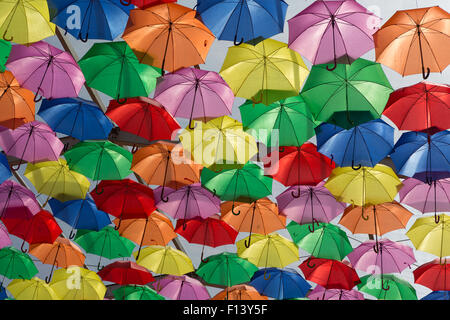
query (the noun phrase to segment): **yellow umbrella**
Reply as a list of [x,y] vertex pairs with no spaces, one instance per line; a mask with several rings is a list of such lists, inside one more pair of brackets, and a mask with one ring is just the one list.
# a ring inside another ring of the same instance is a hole
[[310,72],[298,53],[288,48],[287,44],[271,39],[267,39],[260,42],[254,46],[247,43],[243,43],[238,46],[230,47],[221,69],[220,74],[234,92],[235,96],[253,100],[256,103],[263,103],[267,105],[287,97],[298,95],[302,85]]
[[61,159],[57,161],[48,161],[36,163],[37,164],[28,163],[24,174],[35,187],[40,194],[45,194],[58,200],[63,202],[71,200],[84,199],[89,188],[90,184],[89,180],[83,175],[74,171],[70,170],[65,160]]
[[194,121],[195,125],[194,129],[185,128],[180,135],[180,139],[184,150],[188,151],[191,155],[194,162],[209,167],[215,164],[221,165],[232,164],[245,164],[259,151],[254,137],[243,131],[242,123],[228,116],[223,116],[211,120],[205,123],[201,121]]
[[10,0],[6,1],[0,1],[0,36],[5,40],[12,41],[19,44],[28,44],[33,43],[54,35],[55,33],[55,25],[50,22],[49,8],[46,0]]
[[13,296],[17,300],[60,300],[60,299],[53,289],[44,281],[36,277],[29,280],[21,279],[16,279],[11,281],[7,288],[7,289]]
[[[149,270],[159,274],[167,274],[180,276],[190,272],[194,271],[191,259],[183,252],[168,246],[164,246],[152,245],[142,249],[136,262]],[[138,253],[138,250],[132,254],[136,257]]]
[[69,267],[68,269],[60,268],[54,274],[50,286],[62,300],[103,300],[107,289],[106,288],[101,279],[96,273],[87,269],[78,267]]
[[439,217],[439,223],[436,224],[434,216],[418,218],[406,234],[409,238],[417,250],[427,252],[435,255],[441,258],[443,257],[450,256],[450,216],[442,213]]

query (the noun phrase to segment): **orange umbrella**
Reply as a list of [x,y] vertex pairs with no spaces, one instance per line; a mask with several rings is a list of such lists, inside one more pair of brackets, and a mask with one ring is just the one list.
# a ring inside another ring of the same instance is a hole
[[[268,297],[259,294],[257,290],[253,287],[248,285],[235,285],[220,292],[210,300],[268,300]],[[227,296],[227,289],[228,291],[228,299]]]
[[158,185],[163,186],[160,197],[162,201],[167,202],[169,198],[164,198],[164,187],[169,187],[173,189],[178,189],[186,185],[198,182],[200,181],[200,172],[203,166],[193,163],[183,150],[181,145],[169,142],[162,141],[140,149],[133,155],[133,158],[131,170],[136,173],[150,185]]
[[10,129],[14,129],[24,124],[35,120],[35,110],[34,93],[27,89],[23,89],[10,71],[6,71],[0,74],[0,125]]
[[221,220],[223,220],[234,228],[240,232],[250,232],[249,239],[245,241],[245,245],[249,244],[251,240],[251,234],[252,232],[265,235],[286,227],[286,217],[279,215],[277,205],[265,197],[266,198],[259,199],[251,203],[234,202],[235,210],[240,211],[240,215],[236,215],[232,212],[233,206],[233,202],[231,201],[225,202],[221,204]]
[[75,245],[72,241],[58,236],[54,243],[50,244],[46,243],[36,244],[31,245],[30,248],[29,253],[34,256],[38,258],[42,263],[47,264],[51,264],[52,268],[49,276],[45,278],[46,283],[50,283],[54,267],[67,268],[71,266],[84,266],[85,256],[79,247]]
[[398,11],[373,35],[375,44],[376,61],[385,65],[403,75],[418,74],[422,72],[424,79],[428,78],[430,72],[442,72],[450,63],[450,19],[450,14],[438,6],[432,7]]
[[122,37],[128,44],[132,48],[140,62],[154,66],[172,72],[178,69],[204,63],[209,49],[215,38],[209,29],[199,20],[195,18],[196,11],[180,5],[172,3],[153,6],[146,9],[137,9],[131,10],[129,20],[126,28]]

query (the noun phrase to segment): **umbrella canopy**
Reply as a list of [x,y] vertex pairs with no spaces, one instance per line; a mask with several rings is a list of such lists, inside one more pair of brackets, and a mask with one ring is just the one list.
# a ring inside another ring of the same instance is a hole
[[36,93],[34,100],[36,102],[41,100],[36,97],[40,94],[48,99],[60,98],[77,97],[85,81],[84,76],[77,63],[70,53],[61,50],[43,41],[40,41],[29,46],[23,45],[13,45],[8,61],[6,66],[14,75],[22,86]]
[[131,11],[127,26],[122,37],[130,46],[134,51],[140,62],[151,65],[172,72],[178,69],[204,63],[210,47],[215,38],[209,29],[199,20],[195,18],[196,11],[181,5],[170,3],[148,7],[147,9],[135,9]]
[[[279,195],[276,198],[279,208],[280,215],[284,216],[300,224],[314,223],[312,221],[323,222],[329,222],[342,213],[346,206],[345,203],[336,201],[334,197],[324,185],[325,182],[321,182],[314,186],[293,186],[287,189]],[[299,197],[294,197],[295,193],[300,188]]]
[[259,294],[257,290],[251,286],[243,284],[240,284],[229,287],[215,295],[211,300],[268,300],[268,297]]
[[2,209],[0,216],[0,218],[20,218],[29,219],[41,210],[39,203],[37,201],[33,192],[25,187],[12,180],[5,180],[0,186],[0,205]]
[[[74,1],[70,0],[48,0],[51,13],[51,21],[81,41],[85,42],[89,39],[113,40],[122,33],[126,25],[131,8],[124,5],[120,2],[110,0],[90,1],[78,0]],[[68,9],[73,5],[76,6],[78,14],[79,24],[73,23],[73,11]]]
[[417,298],[416,291],[413,286],[406,281],[398,278],[393,275],[385,274],[376,276],[372,275],[367,275],[361,278],[361,283],[358,285],[358,289],[363,292],[375,297],[379,300],[418,300]]
[[168,3],[176,2],[176,0],[123,0],[121,3],[124,5],[128,5],[132,4],[139,8],[144,9],[153,6],[161,4]]
[[344,1],[316,1],[305,9],[292,18],[288,20],[289,30],[289,47],[298,52],[314,64],[322,64],[332,61],[336,64],[338,60],[350,64],[355,60],[370,50],[374,47],[372,36],[379,26],[381,19],[355,1],[350,2]]
[[447,67],[450,62],[450,53],[443,48],[450,46],[450,34],[448,27],[450,20],[450,14],[438,6],[431,7],[397,11],[373,36],[375,43],[375,47],[376,61],[385,65],[399,73],[403,76],[422,73],[424,79],[428,78],[430,72],[441,72]]
[[[249,284],[250,285],[257,289],[260,294],[265,296],[272,297],[279,300],[305,297],[311,287],[311,285],[299,274],[295,270],[271,268],[259,269],[253,276]],[[268,281],[265,275],[267,273],[270,278]]]
[[288,4],[283,1],[271,0],[262,1],[254,0],[247,0],[243,1],[237,0],[230,1],[218,0],[200,0],[196,8],[202,20],[205,24],[219,40],[225,40],[234,41],[234,45],[238,45],[244,42],[258,38],[269,38],[275,35],[283,32],[284,22],[287,10]]
[[10,54],[11,49],[12,45],[11,42],[0,39],[0,71],[1,73],[5,72],[5,65]]
[[223,78],[229,85],[236,96],[252,100],[256,103],[263,103],[267,105],[284,98],[297,95],[309,72],[300,55],[296,52],[288,48],[286,44],[273,39],[266,39],[255,45],[244,43],[229,48],[223,64],[220,73]]
[[152,274],[145,268],[136,264],[135,262],[127,261],[116,261],[106,266],[101,270],[98,273],[102,280],[115,283],[122,285],[128,285],[132,284],[137,285],[144,285],[150,282],[154,281]]
[[35,276],[38,272],[38,270],[30,257],[26,254],[21,252],[17,249],[11,246],[1,248],[0,253],[0,274],[4,276],[2,282],[4,282],[5,278],[12,279],[30,279]]
[[2,111],[0,115],[0,125],[10,129],[14,129],[25,123],[35,120],[35,105],[33,92],[22,87],[19,82],[10,71],[7,70],[0,74],[0,107]]
[[122,41],[114,42],[95,43],[85,55],[78,62],[79,65],[86,79],[86,84],[90,87],[96,89],[117,100],[123,103],[122,98],[129,98],[142,96],[145,97],[149,96],[156,86],[156,80],[160,75],[160,69],[139,63],[135,55],[126,42]]
[[308,107],[301,96],[294,96],[274,102],[268,106],[262,103],[256,104],[249,100],[239,107],[242,120],[245,131],[251,134],[268,147],[275,146],[300,146],[315,135],[314,128],[320,123],[315,121]]
[[117,300],[165,300],[165,298],[157,293],[156,291],[146,286],[141,286],[132,285],[128,286],[122,286],[117,289],[113,291],[114,297]]
[[194,271],[191,259],[186,254],[181,251],[168,246],[151,245],[145,248],[140,252],[140,256],[137,256],[137,252],[132,253],[136,259],[137,264],[138,264],[157,274],[163,274],[176,275],[180,276]]
[[44,281],[36,277],[31,278],[33,279],[15,279],[8,284],[7,290],[11,293],[15,300],[60,300],[60,298],[56,292]]
[[157,285],[153,284],[154,287],[159,289],[158,294],[159,294],[171,300],[209,300],[210,296],[205,286],[201,282],[196,279],[186,276],[165,276]]
[[[0,224],[0,249],[13,245],[9,235],[7,228],[2,224]],[[1,292],[1,287],[0,290]]]
[[333,289],[327,289],[319,285],[318,285],[306,296],[311,300],[363,300],[365,299],[363,294],[355,290]]
[[180,127],[177,121],[166,111],[165,106],[164,107],[155,100],[143,97],[129,99],[123,104],[118,103],[116,100],[111,100],[106,113],[109,118],[117,124],[120,130],[134,134],[150,141],[161,140],[171,140]]
[[12,176],[11,168],[10,167],[7,157],[2,153],[0,156],[0,184],[4,182]]
[[103,139],[107,139],[113,125],[98,106],[92,102],[79,98],[62,98],[49,100],[44,99],[39,107],[38,115],[51,127],[53,131],[65,134],[73,137],[82,141],[86,140]]
[[106,288],[101,279],[96,273],[87,269],[78,267],[73,267],[66,269],[60,269],[56,271],[52,280],[50,286],[62,300],[103,300],[106,292]]
[[[367,121],[367,117],[363,117],[358,113],[365,112],[370,113],[372,119],[378,119],[383,111],[390,94],[393,90],[380,64],[360,58],[350,64],[338,64],[336,68],[331,72],[327,70],[328,65],[324,64],[316,65],[312,67],[310,75],[301,91],[301,95],[308,105],[316,120],[320,120],[329,122],[346,129],[350,128]],[[336,112],[345,113],[346,117],[342,123],[337,121],[333,117]]]
[[14,1],[3,2],[0,6],[0,11],[3,13],[0,19],[0,33],[4,40],[11,41],[22,44],[30,44],[54,35],[55,33],[55,25],[50,22],[49,9],[47,1],[43,0],[12,0]]
[[441,131],[450,128],[450,86],[445,84],[440,85],[423,81],[411,86],[398,89],[392,93],[383,112],[383,114],[393,122],[401,130],[408,130],[421,131],[433,128],[434,130]]
[[422,265],[414,270],[414,282],[418,284],[422,285],[434,291],[447,291],[450,287],[450,263],[445,262],[443,263],[438,259],[429,262]]
[[429,294],[421,299],[422,300],[450,300],[450,291],[434,291]]

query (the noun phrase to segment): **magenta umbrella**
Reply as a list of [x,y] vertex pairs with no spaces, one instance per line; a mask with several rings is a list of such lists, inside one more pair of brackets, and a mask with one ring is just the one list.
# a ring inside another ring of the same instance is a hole
[[318,285],[306,296],[311,300],[364,300],[364,295],[361,293],[355,290],[333,289],[327,289],[319,285]]
[[370,50],[374,48],[374,43],[372,35],[376,32],[379,27],[381,19],[355,1],[344,1],[316,1],[304,10],[299,13],[288,21],[289,29],[289,48],[298,52],[314,64],[322,64],[334,61],[334,67],[326,69],[331,71],[336,68],[337,63],[346,63],[350,64],[355,60]]
[[5,248],[3,247],[11,246],[12,244],[9,234],[6,227],[2,224],[0,224],[0,249]]
[[11,180],[5,180],[0,186],[0,207],[1,209],[0,218],[8,218],[29,219],[41,210],[40,206],[35,197],[32,191]]
[[175,117],[186,118],[190,119],[189,126],[193,130],[191,125],[192,119],[202,119],[205,123],[208,118],[214,118],[226,115],[231,114],[234,99],[234,95],[231,89],[218,73],[211,71],[207,71],[194,68],[184,68],[172,73],[164,75],[161,82],[157,84],[155,91],[154,99],[161,103],[170,114]]
[[204,285],[199,281],[190,277],[186,276],[166,276],[158,281],[158,283],[154,283],[152,284],[159,294],[163,296],[172,300],[206,300],[210,299],[210,295]]
[[[164,191],[164,195],[168,197],[169,201],[165,202],[161,200],[155,204],[157,208],[175,219],[192,219],[198,217],[205,219],[215,214],[220,212],[220,199],[212,194],[211,192],[202,187],[200,183],[195,183],[193,184],[187,185],[177,190],[165,187]],[[155,199],[161,199],[162,186],[154,190]]]
[[[334,196],[330,193],[328,189],[324,187],[324,182],[321,182],[315,186],[308,186],[304,185],[296,186],[292,186],[276,197],[280,214],[300,224],[309,224],[314,222],[314,221],[327,223],[343,212],[347,205],[342,202],[337,202]],[[296,198],[292,196],[292,191],[297,192],[300,186],[300,197]]]
[[70,54],[55,47],[43,41],[39,41],[28,46],[22,45],[13,45],[6,66],[14,75],[21,86],[36,93],[35,98],[35,102],[39,102],[43,97],[38,98],[39,94],[49,99],[62,98],[77,97],[85,81],[84,75],[76,62]]
[[[57,137],[55,132],[50,127],[43,123],[38,121],[33,121],[24,124],[13,130],[11,129],[0,131],[0,146],[7,155],[13,156],[21,160],[18,166],[20,167],[22,160],[33,163],[43,161],[57,161],[64,147],[64,145]],[[16,166],[14,170],[19,169]]]

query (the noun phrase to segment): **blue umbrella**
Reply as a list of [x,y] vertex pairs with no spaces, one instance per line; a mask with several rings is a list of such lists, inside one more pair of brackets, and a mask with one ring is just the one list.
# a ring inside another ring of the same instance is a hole
[[[410,177],[423,176],[425,172],[425,181],[431,183],[435,178],[440,177],[444,174],[450,172],[450,131],[442,131],[430,136],[426,133],[418,132],[408,132],[403,134],[397,142],[394,148],[394,152],[390,155],[398,173]],[[434,172],[438,176],[433,176]]]
[[377,119],[356,126],[348,130],[332,124],[324,123],[316,128],[317,146],[319,152],[333,159],[338,166],[345,167],[351,166],[355,168],[359,168],[363,166],[373,167],[392,152],[394,145],[394,129],[381,119]]
[[[111,223],[111,221],[108,214],[98,209],[97,208],[95,202],[89,198],[74,200],[63,202],[61,202],[55,199],[50,199],[49,202],[51,208],[54,216],[70,225],[74,229],[82,229],[96,231],[100,230]],[[73,239],[75,235],[72,229],[69,239]]]
[[97,105],[90,101],[79,98],[61,98],[49,100],[44,99],[41,104],[38,115],[43,118],[53,131],[69,135],[80,140],[100,140],[107,139],[110,132],[113,127],[111,120],[107,117]]
[[113,40],[123,32],[126,26],[129,16],[129,12],[134,7],[122,5],[120,1],[116,0],[48,0],[50,12],[51,21],[85,43],[89,39],[94,39]]
[[12,173],[10,169],[10,166],[6,157],[3,153],[0,153],[0,184],[7,180],[8,179],[12,176]]
[[421,299],[422,300],[450,300],[450,291],[434,291],[429,294]]
[[4,287],[0,286],[0,300],[4,300],[8,298],[7,293],[6,295],[6,291]]
[[204,23],[218,39],[234,41],[235,45],[257,38],[268,38],[279,33],[283,32],[284,22],[288,5],[284,1],[276,0],[198,0],[196,9]]
[[305,297],[311,287],[311,285],[299,274],[293,270],[289,272],[289,269],[268,268],[264,268],[257,271],[253,276],[249,285],[254,287],[260,294],[278,299],[278,300]]

